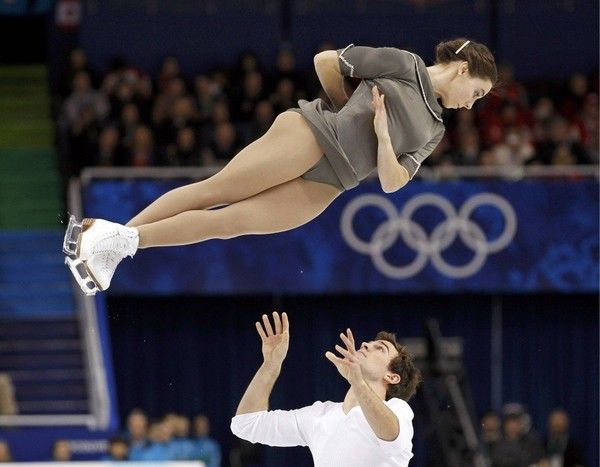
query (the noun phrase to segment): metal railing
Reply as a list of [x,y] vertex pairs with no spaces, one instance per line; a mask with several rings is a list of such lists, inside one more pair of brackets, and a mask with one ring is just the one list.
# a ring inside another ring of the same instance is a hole
[[[495,178],[514,181],[535,178],[600,178],[599,165],[584,165],[580,166],[492,166],[421,167],[414,178],[430,181],[476,178]],[[209,167],[91,167],[83,169],[80,178],[83,187],[95,179],[183,179],[200,180],[211,176],[220,170],[221,166],[213,166]]]
[[[49,415],[44,414],[20,415],[10,415],[0,416],[0,427],[5,426],[85,426],[91,429],[106,429],[110,421],[110,401],[101,345],[95,302],[93,297],[84,296],[79,287],[73,279],[73,292],[76,299],[78,320],[83,338],[84,348],[86,380],[88,384],[89,414]],[[78,219],[82,218],[83,210],[81,196],[81,187],[78,179],[72,179],[69,188],[69,209]]]

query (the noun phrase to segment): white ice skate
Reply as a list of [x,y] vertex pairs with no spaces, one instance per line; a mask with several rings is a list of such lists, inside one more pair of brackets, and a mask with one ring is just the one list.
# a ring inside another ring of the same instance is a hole
[[124,257],[134,255],[137,249],[139,239],[137,229],[127,227],[100,219],[84,219],[80,224],[76,221],[75,217],[71,215],[63,243],[63,250],[67,256],[65,261],[82,290],[87,295],[94,295],[99,291],[103,291],[108,288],[117,266]]
[[105,252],[94,255],[86,261],[83,261],[78,258],[65,257],[65,261],[83,291],[87,295],[94,295],[99,291],[107,290],[118,265],[123,258],[118,254],[114,252]]
[[75,257],[84,262],[94,255],[107,252],[115,252],[123,258],[126,256],[133,256],[137,250],[138,243],[139,239],[137,229],[100,219],[83,219],[81,223],[77,222],[74,216],[71,216],[66,231],[63,244],[63,252],[71,257]]

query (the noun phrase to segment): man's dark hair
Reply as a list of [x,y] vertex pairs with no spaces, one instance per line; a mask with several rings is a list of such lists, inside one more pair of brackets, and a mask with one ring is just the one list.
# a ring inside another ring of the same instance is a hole
[[414,365],[413,357],[404,346],[401,346],[397,341],[394,333],[382,331],[376,335],[375,340],[383,340],[392,344],[397,351],[399,355],[393,358],[389,363],[388,370],[399,375],[401,379],[399,383],[395,384],[389,384],[386,391],[386,400],[393,398],[399,398],[408,401],[414,396],[418,387],[422,380],[421,371]]
[[115,435],[110,438],[108,442],[109,446],[111,446],[117,444],[123,444],[129,447],[129,443],[128,442],[124,437],[117,435]]

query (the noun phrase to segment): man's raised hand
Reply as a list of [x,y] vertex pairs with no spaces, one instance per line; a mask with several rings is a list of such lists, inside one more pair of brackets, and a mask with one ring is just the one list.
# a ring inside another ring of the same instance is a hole
[[345,348],[339,345],[335,346],[336,351],[342,356],[340,357],[329,351],[325,353],[326,358],[334,364],[339,372],[351,385],[363,381],[363,376],[359,361],[360,355],[355,348],[355,343],[353,335],[349,328],[345,334],[341,332],[340,337],[345,345]]
[[278,312],[272,312],[274,326],[272,328],[269,318],[265,313],[262,317],[262,322],[256,321],[256,328],[262,342],[262,352],[265,363],[281,365],[287,354],[289,346],[289,323],[287,315],[285,312],[280,316]]

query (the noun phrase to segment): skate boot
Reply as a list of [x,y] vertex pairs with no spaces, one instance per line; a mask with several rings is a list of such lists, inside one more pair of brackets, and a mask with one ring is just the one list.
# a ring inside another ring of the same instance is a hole
[[78,258],[66,257],[65,262],[68,266],[83,292],[89,296],[95,295],[99,291],[103,291],[107,290],[118,265],[124,259],[118,253],[112,252],[105,252],[94,255],[85,262]]
[[137,229],[99,219],[84,219],[80,224],[76,221],[75,217],[71,215],[63,243],[63,250],[67,256],[65,261],[82,290],[87,295],[94,295],[99,291],[103,291],[107,289],[118,265],[124,257],[134,255],[137,250],[139,239]]
[[137,250],[138,243],[139,239],[137,229],[100,219],[92,219],[86,218],[80,223],[77,222],[74,216],[71,216],[64,239],[63,246],[63,252],[69,256],[77,258],[82,261],[86,261],[94,255],[107,252],[115,252],[122,258],[126,256],[133,256]]

